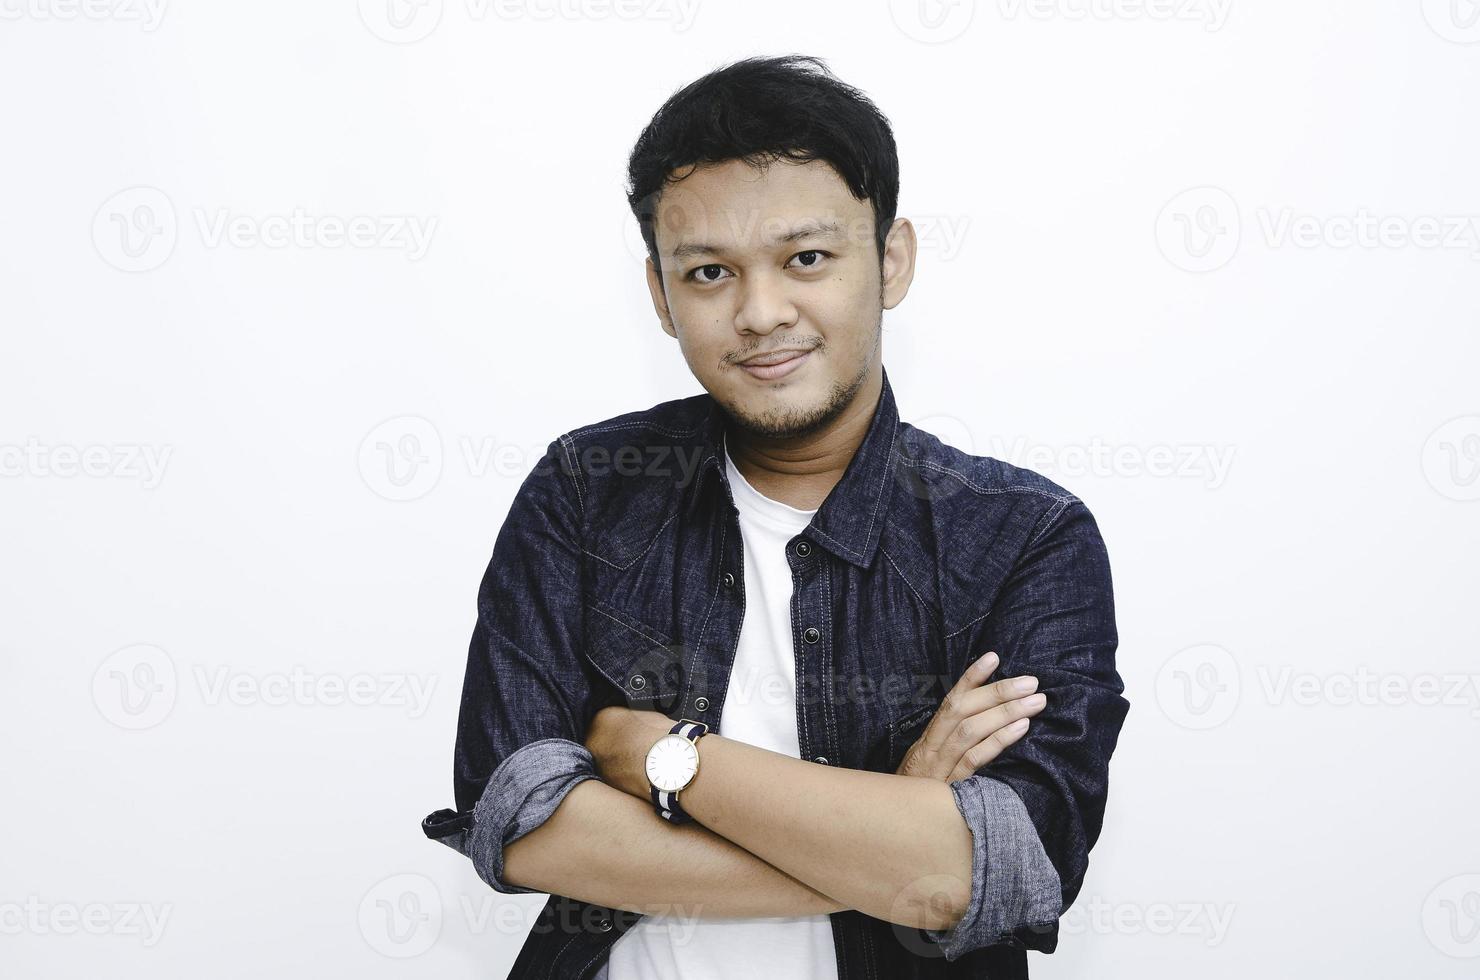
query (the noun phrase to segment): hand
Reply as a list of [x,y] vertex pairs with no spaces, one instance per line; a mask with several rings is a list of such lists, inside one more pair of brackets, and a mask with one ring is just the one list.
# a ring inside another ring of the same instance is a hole
[[896,773],[940,779],[948,783],[973,775],[1026,733],[1029,717],[1041,711],[1046,703],[1046,696],[1036,693],[1037,679],[1030,676],[1007,678],[985,687],[981,686],[996,668],[999,660],[995,653],[990,652],[972,664],[948,693],[923,733],[909,749]]

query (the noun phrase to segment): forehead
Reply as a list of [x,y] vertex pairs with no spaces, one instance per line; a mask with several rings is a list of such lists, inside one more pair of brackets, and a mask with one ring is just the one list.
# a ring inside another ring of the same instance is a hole
[[691,252],[696,244],[724,251],[742,251],[774,247],[806,229],[833,229],[830,239],[865,244],[873,241],[871,200],[854,198],[846,183],[829,164],[816,160],[803,163],[780,159],[759,170],[738,159],[699,165],[677,182],[664,187],[655,214],[658,251],[670,256],[677,247]]

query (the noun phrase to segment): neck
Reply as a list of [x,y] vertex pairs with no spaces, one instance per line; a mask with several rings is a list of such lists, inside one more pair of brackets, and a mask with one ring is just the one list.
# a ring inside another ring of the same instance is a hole
[[844,410],[823,428],[802,436],[770,439],[738,432],[732,424],[726,427],[726,447],[738,470],[755,489],[765,496],[799,509],[808,510],[818,508],[839,481],[867,434],[882,390],[882,372],[875,368]]

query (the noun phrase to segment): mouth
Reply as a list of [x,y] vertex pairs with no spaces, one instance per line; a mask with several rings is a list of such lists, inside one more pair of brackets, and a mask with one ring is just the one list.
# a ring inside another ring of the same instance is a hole
[[762,380],[776,380],[788,375],[802,366],[811,356],[812,350],[789,350],[759,356],[746,362],[742,362],[738,365],[753,377]]

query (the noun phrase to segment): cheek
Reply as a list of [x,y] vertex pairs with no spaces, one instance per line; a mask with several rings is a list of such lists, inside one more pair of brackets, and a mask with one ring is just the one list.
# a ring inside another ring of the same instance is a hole
[[807,297],[806,302],[817,310],[819,315],[826,313],[830,318],[852,320],[862,312],[879,305],[879,291],[880,281],[877,271],[864,264],[851,262],[824,282],[818,283],[816,289]]
[[696,373],[712,371],[715,364],[735,346],[733,331],[714,321],[712,316],[708,319],[685,319],[676,313],[674,321],[681,352],[685,360]]
[[708,300],[688,294],[680,296],[670,294],[669,305],[670,315],[681,335],[687,335],[690,344],[710,345],[729,328],[732,315],[730,310],[713,299]]
[[880,308],[876,298],[850,291],[848,295],[836,297],[824,305],[816,305],[809,311],[811,321],[819,327],[829,345],[835,349],[866,353],[871,348]]

